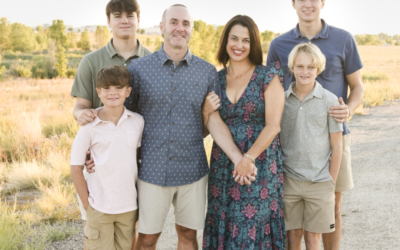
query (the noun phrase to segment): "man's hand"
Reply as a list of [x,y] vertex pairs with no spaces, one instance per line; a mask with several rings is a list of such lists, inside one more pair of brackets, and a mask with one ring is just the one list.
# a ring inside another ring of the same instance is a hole
[[235,169],[233,173],[233,178],[235,178],[235,181],[241,184],[242,185],[246,184],[251,186],[251,182],[255,180],[255,176],[257,175],[257,168],[256,168],[254,163],[247,157],[243,157],[241,161],[236,165],[235,164]]
[[98,115],[98,111],[93,109],[83,109],[78,116],[77,121],[81,126],[83,126],[90,122],[92,122]]
[[219,95],[216,95],[214,91],[209,93],[208,94],[203,104],[202,111],[202,115],[207,117],[217,110],[220,106],[220,100],[218,96]]
[[350,112],[349,108],[344,102],[341,96],[339,99],[339,101],[340,105],[331,107],[329,111],[329,115],[334,118],[335,121],[341,123],[345,122],[350,116]]
[[89,149],[86,153],[87,153],[86,158],[85,165],[88,173],[93,173],[95,172],[95,168],[94,168],[95,166],[94,161],[95,160],[91,159],[90,155],[91,153]]

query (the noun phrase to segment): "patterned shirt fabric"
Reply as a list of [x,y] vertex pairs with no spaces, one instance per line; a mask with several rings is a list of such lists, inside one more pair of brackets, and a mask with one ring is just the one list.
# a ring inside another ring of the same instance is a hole
[[[283,171],[281,157],[281,149],[278,136],[276,136],[271,143],[256,159],[255,165],[258,169],[256,180],[250,186],[237,184],[231,174],[235,166],[217,144],[213,144],[208,186],[208,206],[203,237],[203,250],[215,250],[223,249],[227,250],[260,249],[277,249],[282,250],[286,249],[285,223],[283,216]],[[257,65],[248,85],[236,104],[231,103],[226,94],[226,71],[222,69],[219,73],[221,88],[221,117],[227,125],[237,146],[243,153],[248,151],[253,145],[266,125],[265,116],[265,104],[264,93],[272,79],[278,75],[283,82],[283,73],[278,61],[267,66]]]
[[[141,115],[132,112],[125,109],[117,125],[109,121],[102,121],[98,116],[92,122],[81,127],[74,140],[71,151],[71,159],[70,164],[80,166],[85,163],[86,155],[86,151],[90,149],[92,158],[96,164],[96,171],[88,176],[86,180],[89,192],[89,202],[91,206],[102,213],[113,214],[118,214],[132,211],[137,209],[137,191],[135,185],[137,178],[136,152],[141,143],[141,138],[144,125],[144,121]],[[101,107],[96,110],[101,110]]]
[[[290,31],[277,37],[271,42],[267,58],[267,65],[278,60],[280,61],[283,67],[285,76],[284,87],[285,91],[289,88],[290,84],[295,81],[294,75],[290,73],[288,66],[288,58],[289,54],[294,47],[301,43],[312,43],[318,46],[326,58],[326,69],[317,77],[317,81],[326,89],[333,93],[338,97],[342,97],[345,103],[347,101],[348,91],[348,84],[346,76],[360,70],[363,66],[357,47],[356,43],[352,35],[347,31],[328,25],[323,19],[323,28],[315,37],[310,40],[301,34],[298,25]],[[343,135],[350,133],[347,123],[343,123],[344,128]]]
[[220,89],[218,82],[218,75],[214,66],[191,53],[189,47],[185,58],[175,65],[161,46],[160,50],[148,56],[132,61],[128,68],[131,76],[132,93],[125,103],[126,107],[131,110],[137,110],[144,118],[146,124],[143,135],[139,167],[139,177],[142,181],[161,186],[180,186],[196,182],[206,175],[209,170],[202,137],[203,123],[201,111],[203,102],[207,94],[212,91],[219,95]]
[[330,139],[330,133],[343,132],[343,124],[335,121],[328,113],[330,107],[339,105],[339,101],[335,95],[322,87],[317,81],[313,90],[303,101],[300,101],[296,94],[293,92],[294,82],[285,93],[286,99],[281,121],[281,127],[280,138],[282,149],[282,154],[283,168],[287,176],[293,179],[302,181],[323,182],[332,180],[329,170],[331,152]]
[[137,48],[133,55],[126,60],[120,55],[116,51],[113,46],[113,39],[111,39],[106,46],[103,47],[84,56],[79,64],[78,68],[71,91],[71,95],[75,97],[79,97],[88,100],[92,102],[92,107],[95,108],[102,106],[101,100],[95,90],[96,86],[96,77],[98,72],[103,68],[117,65],[120,66],[128,67],[131,61],[138,58],[151,54],[152,52],[143,46],[139,40],[137,40]]

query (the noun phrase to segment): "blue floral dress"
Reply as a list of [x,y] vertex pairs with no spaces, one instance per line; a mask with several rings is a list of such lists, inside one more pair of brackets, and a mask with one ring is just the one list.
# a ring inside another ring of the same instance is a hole
[[[253,249],[278,249],[282,250],[286,249],[285,233],[285,227],[283,215],[283,176],[280,141],[277,135],[266,150],[260,154],[256,160],[256,165],[258,169],[258,174],[255,181],[250,186],[237,184],[232,177],[234,165],[214,141],[212,152],[208,186],[208,208],[203,236],[203,249],[234,250],[244,249],[248,250]],[[236,104],[232,104],[226,95],[226,70],[220,70],[219,75],[221,87],[221,106],[220,115],[228,126],[235,142],[242,152],[247,152],[254,143],[265,125],[265,108],[264,91],[277,73],[283,83],[283,71],[278,61],[267,66],[257,65],[247,87]]]

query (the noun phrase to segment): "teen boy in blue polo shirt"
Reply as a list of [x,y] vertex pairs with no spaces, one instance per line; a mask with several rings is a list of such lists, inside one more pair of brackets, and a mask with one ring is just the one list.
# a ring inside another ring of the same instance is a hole
[[[284,68],[285,78],[284,85],[285,91],[289,88],[290,84],[295,81],[294,76],[290,74],[288,66],[288,57],[291,50],[298,44],[306,42],[312,43],[318,46],[326,57],[326,69],[317,77],[317,81],[326,89],[335,94],[339,99],[340,105],[331,108],[330,115],[338,122],[343,122],[343,151],[342,160],[339,173],[336,184],[335,195],[335,220],[336,228],[335,232],[322,235],[325,250],[339,249],[342,229],[341,226],[341,193],[354,187],[351,170],[350,145],[350,132],[346,121],[361,102],[364,94],[364,88],[362,84],[360,70],[363,66],[353,36],[348,32],[329,25],[320,18],[320,13],[325,4],[325,0],[292,0],[292,5],[298,15],[299,21],[298,25],[290,31],[282,35],[275,38],[271,43],[268,54],[267,61],[267,65],[272,62],[279,60]],[[350,94],[348,97],[348,87],[350,87]]]

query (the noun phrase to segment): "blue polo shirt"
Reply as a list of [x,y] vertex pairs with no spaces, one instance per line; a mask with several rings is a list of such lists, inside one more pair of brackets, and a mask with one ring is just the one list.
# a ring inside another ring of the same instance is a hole
[[220,89],[218,74],[214,66],[191,53],[189,48],[185,58],[176,65],[167,55],[161,46],[159,51],[152,54],[132,61],[128,68],[131,75],[132,91],[130,97],[126,99],[125,105],[128,109],[135,110],[143,116],[145,124],[142,138],[139,168],[139,179],[152,184],[170,187],[190,184],[199,180],[207,174],[209,169],[203,142],[203,122],[201,110],[203,102],[207,94],[212,91],[219,95]]
[[[363,67],[358,51],[356,43],[352,35],[347,31],[328,25],[323,19],[323,28],[315,37],[310,40],[301,34],[298,25],[293,29],[288,32],[277,37],[271,42],[267,58],[267,64],[280,60],[284,70],[284,87],[285,91],[289,89],[290,84],[295,81],[294,75],[290,73],[288,66],[288,58],[289,54],[294,47],[299,44],[309,42],[318,46],[326,58],[326,69],[317,77],[317,81],[326,89],[333,93],[338,97],[342,97],[345,103],[347,102],[348,90],[348,83],[345,76],[353,73],[359,70]],[[343,135],[350,133],[347,123],[343,122]]]

